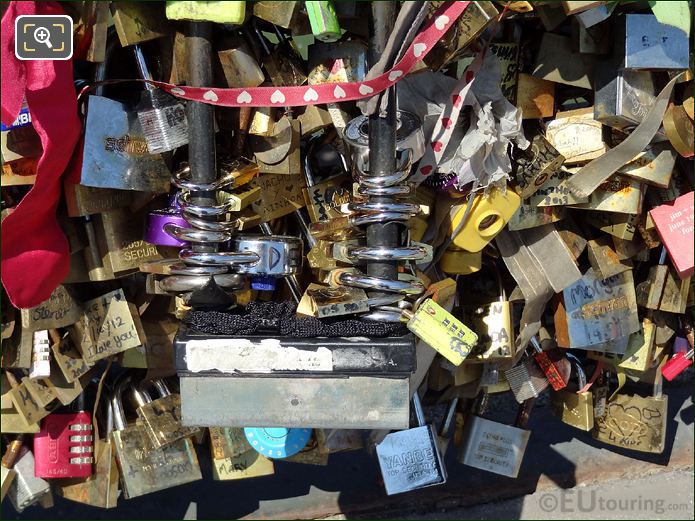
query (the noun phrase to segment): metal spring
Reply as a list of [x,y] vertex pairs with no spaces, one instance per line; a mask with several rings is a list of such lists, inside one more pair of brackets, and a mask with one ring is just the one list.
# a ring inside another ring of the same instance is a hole
[[[180,191],[176,198],[184,218],[192,228],[184,228],[171,223],[164,225],[164,231],[176,239],[195,244],[215,245],[230,241],[238,224],[236,220],[226,220],[231,208],[232,202],[212,206],[195,204],[191,200],[191,192],[216,192],[234,185],[239,172],[240,160],[221,159],[220,164],[221,175],[212,183],[195,183],[190,180],[190,167],[184,162],[174,175],[171,181]],[[244,282],[244,275],[229,272],[239,265],[253,264],[259,262],[259,256],[253,252],[199,252],[189,248],[182,248],[179,253],[179,257],[183,262],[170,267],[171,276],[161,281],[162,289],[175,293],[187,292],[202,287],[213,277],[218,286],[228,289],[242,289]]]
[[[424,139],[419,118],[412,114],[400,111],[398,115],[399,125],[397,136],[398,165],[394,173],[387,176],[370,174],[368,162],[367,120],[363,115],[351,121],[346,129],[346,139],[353,150],[352,159],[353,175],[359,186],[357,194],[365,198],[365,202],[354,202],[347,205],[354,223],[361,225],[367,225],[373,223],[392,222],[405,223],[419,212],[419,205],[398,200],[411,194],[411,187],[405,182],[409,175],[412,163],[420,158],[424,152]],[[409,295],[416,295],[424,292],[424,286],[418,281],[391,280],[358,273],[342,272],[337,281],[344,285],[395,294],[394,298],[381,298],[395,302]],[[428,252],[422,247],[414,246],[384,247],[352,246],[346,249],[346,256],[356,264],[380,260],[417,261],[425,258]],[[391,314],[391,319],[398,320],[400,309],[376,306],[377,311],[373,312],[374,317],[384,321]],[[383,202],[372,197],[392,197],[393,201]]]

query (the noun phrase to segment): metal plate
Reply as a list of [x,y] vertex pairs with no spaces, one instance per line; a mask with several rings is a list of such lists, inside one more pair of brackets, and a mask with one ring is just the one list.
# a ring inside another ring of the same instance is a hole
[[182,402],[182,423],[186,426],[237,426],[327,428],[373,429],[406,429],[409,423],[409,395],[407,378],[360,377],[333,378],[251,377],[242,379],[229,377],[180,377],[180,387]]

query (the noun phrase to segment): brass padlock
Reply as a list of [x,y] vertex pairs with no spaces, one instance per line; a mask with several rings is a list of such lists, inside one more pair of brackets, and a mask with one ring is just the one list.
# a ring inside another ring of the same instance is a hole
[[570,382],[566,388],[553,392],[551,396],[552,411],[564,423],[585,431],[591,431],[594,426],[594,407],[593,394],[591,390],[586,389],[586,375],[582,366],[577,358],[573,356],[568,356],[576,374],[576,383]]
[[249,135],[249,142],[254,155],[254,160],[257,164],[260,172],[266,174],[301,174],[300,124],[296,119],[291,119],[287,116],[283,116],[273,125],[272,136],[264,137],[256,135]]
[[563,164],[565,159],[550,143],[542,134],[537,134],[531,141],[531,146],[525,150],[520,152],[515,162],[516,166],[516,178],[521,190],[520,194],[523,199],[529,198],[555,174]]
[[165,36],[167,32],[162,4],[148,4],[137,2],[119,2],[111,4],[113,19],[120,42],[123,47],[141,43]]

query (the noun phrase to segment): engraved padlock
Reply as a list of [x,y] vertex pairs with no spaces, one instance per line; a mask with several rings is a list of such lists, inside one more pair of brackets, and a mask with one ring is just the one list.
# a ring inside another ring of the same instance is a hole
[[437,441],[437,435],[432,425],[427,425],[417,390],[413,395],[412,401],[418,425],[417,427],[389,434],[375,447],[387,495],[391,495],[446,483],[447,473]]
[[149,437],[150,441],[155,448],[160,448],[182,439],[194,436],[199,432],[199,428],[181,426],[181,399],[179,393],[172,393],[163,379],[154,379],[151,384],[160,396],[142,404],[137,408],[137,413]]
[[531,432],[525,429],[532,408],[535,402],[535,397],[527,400],[519,406],[518,413],[514,425],[508,425],[487,419],[482,417],[487,406],[488,394],[484,391],[475,405],[473,414],[469,416],[464,425],[463,442],[460,447],[457,459],[460,463],[493,473],[516,478],[519,472]]
[[273,461],[252,448],[244,436],[244,429],[240,428],[220,427],[209,427],[210,435],[211,455],[214,480],[233,480],[257,477],[274,474],[274,466]]
[[[149,83],[145,83],[145,90],[141,92],[141,97],[136,109],[139,121],[142,127],[148,150],[150,154],[160,153],[173,150],[188,143],[188,128],[185,109],[182,103],[172,96],[153,86]],[[136,44],[133,49],[138,70],[142,79],[152,80],[144,55],[140,46]]]
[[195,451],[191,439],[183,439],[160,449],[151,448],[148,436],[143,426],[139,423],[127,424],[121,397],[124,391],[131,389],[129,377],[124,377],[117,385],[111,398],[114,416],[114,430],[112,435],[121,477],[124,494],[128,499],[194,481],[202,478]]

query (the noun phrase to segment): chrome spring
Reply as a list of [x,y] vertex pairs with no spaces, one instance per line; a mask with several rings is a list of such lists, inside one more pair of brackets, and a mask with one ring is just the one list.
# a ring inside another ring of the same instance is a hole
[[[424,152],[424,139],[419,117],[399,110],[398,118],[397,143],[398,165],[394,173],[387,176],[376,176],[369,173],[367,121],[364,115],[353,120],[346,127],[345,137],[352,150],[352,161],[353,175],[359,186],[357,193],[366,201],[350,203],[347,207],[354,223],[361,225],[386,222],[405,223],[419,212],[418,205],[402,201],[411,194],[411,187],[406,182],[413,162],[418,160]],[[378,320],[400,320],[400,308],[381,304],[396,303],[407,296],[418,295],[424,291],[424,287],[419,280],[391,280],[359,273],[342,272],[336,282],[349,286],[394,294],[393,298],[381,297],[373,306],[374,311],[363,318]],[[397,247],[373,246],[352,246],[347,248],[346,255],[355,264],[381,260],[412,261],[423,260],[428,254],[423,247],[406,245]],[[373,197],[392,197],[393,201],[372,200]]]
[[[195,183],[190,180],[190,167],[184,162],[171,180],[179,190],[177,198],[184,220],[190,224],[191,228],[182,227],[171,223],[164,225],[164,232],[179,240],[194,244],[216,245],[230,241],[237,226],[237,221],[227,219],[233,202],[210,206],[194,204],[191,200],[191,193],[196,192],[215,192],[234,185],[237,176],[238,161],[220,161],[221,176],[212,183]],[[179,257],[183,262],[170,267],[171,276],[161,280],[161,288],[172,293],[181,293],[195,290],[206,284],[212,276],[219,287],[231,290],[243,288],[245,276],[231,271],[237,266],[257,263],[261,258],[255,252],[199,252],[189,247],[180,250]]]

